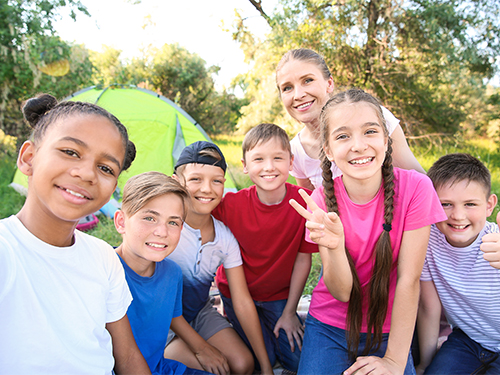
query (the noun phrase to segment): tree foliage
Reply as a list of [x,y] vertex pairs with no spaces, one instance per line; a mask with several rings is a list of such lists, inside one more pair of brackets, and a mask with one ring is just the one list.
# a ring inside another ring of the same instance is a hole
[[[233,36],[239,42],[248,59],[254,62],[254,68],[246,77],[249,99],[252,107],[243,110],[254,113],[257,105],[263,105],[268,117],[259,121],[281,120],[283,111],[276,112],[277,92],[274,88],[275,99],[259,103],[259,98],[270,89],[266,76],[274,77],[274,68],[281,57],[288,49],[303,47],[314,49],[325,57],[338,87],[360,87],[373,93],[401,119],[407,133],[436,132],[454,133],[461,126],[474,130],[485,130],[489,120],[478,112],[488,98],[485,82],[499,71],[500,35],[499,2],[491,0],[413,0],[404,2],[392,0],[281,0],[279,6],[271,16],[266,15],[271,31],[263,42],[256,41],[241,17],[237,18]],[[261,1],[259,12],[264,13],[265,1]]]
[[88,59],[88,51],[82,46],[68,44],[53,34],[52,22],[58,9],[65,6],[70,7],[73,19],[77,11],[87,13],[85,7],[77,0],[9,0],[0,2],[0,56],[2,60],[0,67],[0,128],[10,135],[18,136],[21,142],[29,134],[29,130],[22,120],[20,109],[22,101],[39,92],[49,92],[58,97],[63,97],[74,91],[77,87],[90,79],[92,70],[92,66]]
[[139,85],[160,93],[176,103],[188,113],[210,134],[219,134],[233,131],[241,114],[240,109],[247,101],[239,98],[225,88],[220,92],[216,90],[212,76],[218,72],[219,67],[215,66],[207,67],[206,63],[199,55],[190,52],[177,44],[166,44],[161,48],[151,48],[140,58],[135,58],[124,67],[123,81],[118,83],[129,83]]

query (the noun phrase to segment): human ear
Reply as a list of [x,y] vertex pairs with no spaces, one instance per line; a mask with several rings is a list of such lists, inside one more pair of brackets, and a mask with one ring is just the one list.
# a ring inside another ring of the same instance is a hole
[[331,93],[333,92],[335,87],[334,83],[333,78],[334,77],[330,76],[327,81],[327,93]]
[[325,146],[323,146],[323,150],[327,158],[330,162],[334,162],[333,154],[332,153],[329,146],[327,145]]
[[34,143],[31,141],[25,141],[21,147],[18,157],[17,162],[17,166],[21,172],[27,176],[31,176],[33,173],[33,161],[36,151]]
[[248,171],[244,157],[243,159],[242,157],[241,161],[243,165],[243,172],[246,174],[248,174]]
[[490,216],[492,213],[497,204],[498,200],[497,196],[495,194],[491,194],[488,199],[487,202],[487,216]]
[[125,215],[123,211],[121,210],[117,210],[114,215],[114,221],[115,227],[118,233],[123,234],[121,235],[125,234]]
[[289,171],[292,171],[293,167],[294,156],[295,155],[291,154],[290,161]]

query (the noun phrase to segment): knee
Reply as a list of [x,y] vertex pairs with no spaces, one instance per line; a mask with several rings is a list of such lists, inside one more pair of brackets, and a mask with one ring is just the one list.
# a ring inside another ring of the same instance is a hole
[[241,355],[234,356],[234,358],[228,359],[230,368],[232,374],[236,374],[249,375],[253,374],[255,365],[253,355],[249,352],[245,353],[241,353]]

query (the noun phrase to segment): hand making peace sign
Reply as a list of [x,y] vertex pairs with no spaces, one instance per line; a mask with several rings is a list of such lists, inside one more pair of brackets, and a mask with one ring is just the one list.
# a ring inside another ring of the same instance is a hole
[[332,212],[327,213],[316,204],[313,200],[304,190],[300,189],[299,192],[307,205],[311,212],[307,210],[292,198],[289,202],[298,213],[307,220],[305,225],[310,232],[310,239],[319,245],[334,250],[332,249],[344,248],[344,232],[342,223],[339,217],[336,213]]

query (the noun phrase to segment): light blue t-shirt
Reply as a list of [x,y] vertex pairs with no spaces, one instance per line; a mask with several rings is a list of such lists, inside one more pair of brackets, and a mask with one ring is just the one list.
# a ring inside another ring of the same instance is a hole
[[241,255],[238,243],[229,229],[220,221],[212,217],[214,223],[215,233],[214,241],[203,244],[200,230],[191,228],[187,223],[184,223],[179,243],[174,251],[167,258],[174,261],[182,268],[183,280],[183,314],[187,322],[191,322],[208,301],[210,288],[218,267],[222,264],[225,269],[233,268],[242,265]]
[[127,282],[133,297],[133,300],[127,312],[134,337],[139,348],[153,373],[183,375],[187,367],[183,364],[163,357],[164,350],[172,318],[182,315],[182,272],[178,265],[168,259],[156,263],[155,273],[150,277],[144,277],[139,275],[128,266],[122,258],[120,258],[124,268]]

